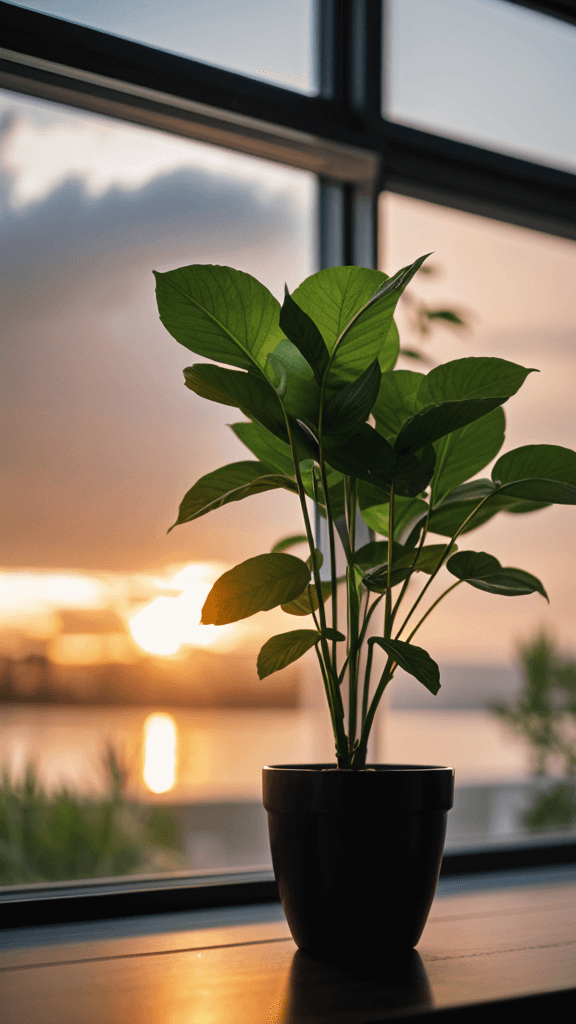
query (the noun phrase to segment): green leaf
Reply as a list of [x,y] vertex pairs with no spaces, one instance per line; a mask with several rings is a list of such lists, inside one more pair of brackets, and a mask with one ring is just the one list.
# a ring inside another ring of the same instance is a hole
[[396,451],[409,454],[416,452],[426,444],[431,444],[443,437],[485,416],[505,401],[507,398],[487,398],[462,401],[451,401],[423,409],[407,420],[399,432],[394,445]]
[[[388,588],[388,571],[386,566],[380,566],[368,571],[362,575],[362,582],[368,591],[384,594]],[[391,584],[392,588],[406,580],[411,573],[410,566],[405,566],[397,567],[393,566],[391,574]]]
[[434,368],[427,374],[418,395],[421,407],[453,401],[467,401],[490,398],[509,398],[517,392],[531,372],[539,372],[508,361],[493,357],[468,357],[447,362]]
[[188,388],[203,398],[240,409],[245,415],[255,419],[282,440],[287,441],[287,434],[284,415],[281,404],[273,388],[266,380],[251,373],[236,371],[208,364],[197,364],[184,370],[185,383]]
[[250,558],[223,574],[214,584],[202,609],[201,623],[221,625],[234,622],[254,614],[259,611],[267,610],[292,600],[302,593],[310,581],[310,572],[305,562],[295,556],[284,553],[269,553]]
[[538,502],[566,504],[576,504],[576,452],[563,447],[551,445],[527,445],[504,454],[497,462],[492,471],[492,479],[498,486],[499,491],[515,497]]
[[329,387],[335,388],[355,379],[377,358],[383,371],[391,369],[397,359],[399,344],[397,331],[392,319],[396,303],[409,278],[410,268],[405,268],[391,279],[381,272],[365,268],[348,266],[330,268],[308,277],[291,296],[318,326],[330,355],[330,367],[328,373]]
[[374,541],[366,544],[354,552],[353,557],[353,564],[361,569],[368,569],[383,565],[387,562],[388,550],[388,541]]
[[422,373],[406,370],[395,370],[382,374],[378,397],[372,411],[376,422],[376,429],[392,444],[403,425],[420,408],[417,398],[419,389],[426,376]]
[[232,430],[243,444],[262,462],[273,469],[288,476],[295,476],[295,471],[290,446],[256,422],[241,422],[230,425]]
[[495,486],[490,480],[483,479],[469,482],[454,489],[430,515],[429,526],[430,532],[449,537],[454,535],[485,495],[492,494],[490,501],[483,505],[462,532],[466,533],[481,526],[499,512],[521,512],[536,511],[547,506],[545,503],[529,502],[498,492]]
[[[316,566],[319,571],[322,566],[324,559],[322,552],[318,549],[314,547],[314,554],[316,562]],[[306,563],[310,570],[312,574],[314,570],[314,559],[311,553],[306,559]]]
[[260,679],[264,678],[296,661],[314,646],[322,640],[323,634],[327,639],[344,640],[343,634],[327,629],[324,634],[314,630],[297,630],[277,635],[269,639],[263,646],[258,656],[257,663],[258,674]]
[[[350,321],[388,279],[387,275],[377,270],[351,266],[330,268],[319,271],[305,279],[292,294],[292,298],[308,315],[319,328],[329,353],[333,351],[339,336]],[[369,365],[374,359],[370,358],[365,365]]]
[[296,346],[287,339],[282,339],[268,358],[266,369],[267,377],[271,373],[277,377],[282,375],[286,385],[282,390],[282,405],[291,417],[308,419],[317,424],[320,396],[320,391],[315,379],[313,371],[306,360]]
[[[360,481],[358,488],[358,499],[362,517],[369,527],[382,536],[388,536],[389,530],[389,496],[384,495],[384,491]],[[395,539],[401,536],[404,530],[426,514],[428,506],[424,500],[417,498],[396,497],[394,505],[395,517]]]
[[281,552],[292,546],[296,546],[303,543],[307,543],[307,539],[306,535],[295,535],[284,538],[275,544],[271,550],[274,552]]
[[366,421],[378,396],[381,374],[378,360],[375,360],[361,375],[358,379],[332,394],[326,402],[322,419],[322,431],[324,438],[329,436],[331,443],[347,441]]
[[[414,571],[422,572],[432,575],[442,563],[446,549],[446,544],[440,544],[438,545],[426,545],[420,550],[414,566]],[[405,566],[411,566],[414,561],[415,555],[415,551],[408,551],[399,558],[394,560],[394,568],[401,568]],[[452,551],[457,551],[456,545],[452,545]]]
[[332,445],[328,437],[324,447],[324,457],[328,464],[341,473],[387,487],[391,483],[397,463],[397,458],[391,446],[369,424],[364,424],[355,435],[342,444],[336,443]]
[[437,460],[434,476],[432,482],[432,504],[436,505],[456,487],[486,467],[498,453],[504,441],[505,429],[505,418],[503,410],[499,407],[483,417],[438,440],[435,444]]
[[535,577],[520,569],[503,567],[495,557],[483,552],[462,551],[450,557],[446,566],[448,571],[458,578],[483,591],[504,596],[512,596],[525,595],[538,592],[548,600],[546,592],[541,582]]
[[382,371],[390,370],[395,364],[398,354],[395,334],[393,339],[394,349],[383,349],[381,338],[385,337],[388,344],[392,342],[391,328],[394,313],[398,300],[404,289],[427,257],[423,256],[410,265],[403,268],[383,283],[346,325],[337,338],[331,354],[327,381],[330,387],[336,387],[340,383],[355,379],[375,358],[379,360]]
[[517,392],[531,370],[502,359],[483,357],[469,357],[446,363],[431,370],[422,382],[416,399],[421,409],[403,424],[395,443],[396,451],[415,452],[425,444],[430,443],[484,416]]
[[254,368],[264,369],[268,353],[274,349],[282,336],[279,324],[280,304],[264,285],[248,274],[229,267],[208,265],[191,265],[163,273],[154,272],[156,280],[156,293],[161,322],[178,342],[197,354],[215,361],[247,369]]
[[[318,609],[319,605],[318,597],[315,585],[310,584],[299,596],[292,601],[281,605],[282,610],[288,614],[302,616],[309,615]],[[331,597],[332,593],[331,581],[324,581],[320,583],[323,600],[325,602]]]
[[423,649],[403,641],[387,639],[380,637],[372,637],[367,641],[381,647],[395,660],[400,667],[419,681],[433,694],[437,694],[440,688],[440,675],[438,665]]
[[407,457],[397,455],[387,441],[374,428],[364,423],[355,435],[342,444],[333,444],[330,438],[326,439],[324,446],[324,456],[327,463],[340,472],[386,489],[394,481],[396,493],[401,496],[413,496],[422,492],[432,477],[435,457],[432,446],[418,458],[414,456]]
[[312,369],[318,383],[322,382],[323,375],[328,366],[329,355],[323,338],[315,323],[308,315],[292,298],[286,285],[285,290],[285,299],[280,314],[280,326],[290,341],[297,347]]
[[185,495],[180,505],[178,518],[168,532],[178,525],[192,521],[228,503],[241,500],[246,497],[272,489],[284,488],[297,493],[297,487],[294,481],[284,475],[271,473],[267,466],[259,462],[246,461],[227,465],[202,477]]

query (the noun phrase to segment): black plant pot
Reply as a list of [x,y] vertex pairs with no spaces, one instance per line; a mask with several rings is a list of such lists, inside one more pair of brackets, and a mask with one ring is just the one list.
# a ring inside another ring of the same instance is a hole
[[421,937],[436,890],[444,846],[448,810],[453,806],[454,770],[448,767],[404,765],[368,765],[365,770],[341,770],[330,764],[265,766],[263,770],[263,802],[268,814],[272,861],[283,907],[293,938],[300,949],[333,963],[376,956],[379,951],[401,953],[412,949]]

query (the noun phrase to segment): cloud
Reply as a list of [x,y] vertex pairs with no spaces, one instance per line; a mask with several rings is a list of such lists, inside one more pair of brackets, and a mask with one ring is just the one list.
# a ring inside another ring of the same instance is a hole
[[247,556],[262,550],[258,537],[276,539],[295,522],[283,499],[272,494],[201,520],[183,537],[165,535],[185,491],[201,474],[245,455],[225,424],[241,418],[232,410],[202,402],[183,387],[182,368],[197,359],[171,339],[159,322],[154,296],[152,269],[164,270],[196,262],[229,264],[254,274],[280,296],[285,278],[292,287],[310,272],[310,224],[290,190],[268,192],[261,181],[208,173],[204,169],[184,167],[162,175],[136,189],[113,187],[100,196],[90,196],[80,178],[68,180],[38,202],[16,210],[9,205],[12,177],[4,172],[3,254],[0,263],[8,303],[1,327],[4,434],[8,439],[4,454],[8,512],[5,530],[7,564],[137,568],[185,557],[217,554],[232,559],[239,546]]

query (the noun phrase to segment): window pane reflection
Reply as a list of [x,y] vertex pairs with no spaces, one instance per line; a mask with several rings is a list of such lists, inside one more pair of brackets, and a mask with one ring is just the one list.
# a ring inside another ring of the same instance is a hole
[[216,0],[212,3],[186,0],[163,0],[162,4],[149,0],[142,0],[136,5],[126,0],[22,0],[17,5],[147,45],[240,73],[307,94],[317,93],[317,75],[315,55],[315,0],[290,0],[281,4],[272,4],[262,0]]
[[[152,272],[197,262],[227,264],[256,275],[280,298],[314,270],[315,181],[308,173],[4,92],[0,96],[3,150],[1,203],[4,295],[2,390],[4,514],[0,582],[0,851],[0,884],[152,871],[251,864],[269,857],[262,839],[261,766],[275,757],[306,760],[312,754],[309,725],[301,710],[305,667],[290,668],[271,681],[259,682],[255,665],[258,648],[284,614],[278,611],[220,630],[199,626],[200,608],[214,578],[235,562],[269,549],[282,536],[299,532],[298,505],[276,491],[236,504],[165,535],[186,490],[204,473],[247,456],[227,424],[242,418],[235,410],[200,401],[183,386],[182,369],[195,360],[159,324]],[[252,808],[254,843],[234,839],[237,806]],[[112,813],[116,829],[111,846],[105,823]],[[26,815],[32,825],[25,835],[17,830]]]
[[576,165],[576,26],[502,0],[388,0],[385,116],[428,130],[524,158],[573,171]]
[[[449,818],[449,844],[533,834],[522,825],[522,816],[534,804],[543,812],[531,817],[542,829],[576,827],[576,800],[558,791],[544,808],[535,791],[550,792],[567,778],[567,760],[548,746],[544,775],[532,778],[539,767],[537,748],[486,709],[490,701],[513,705],[526,686],[526,671],[518,655],[518,644],[535,645],[542,630],[548,634],[561,665],[543,702],[562,711],[573,690],[572,707],[562,718],[561,728],[567,747],[576,758],[576,644],[574,638],[576,519],[574,507],[557,505],[526,516],[503,514],[461,538],[460,547],[493,553],[503,564],[523,568],[543,581],[551,600],[549,605],[537,595],[508,599],[463,586],[438,607],[419,633],[421,644],[441,666],[442,689],[435,698],[409,677],[399,678],[390,689],[390,714],[382,729],[381,750],[385,760],[454,765],[456,771],[457,803]],[[576,448],[576,428],[574,419],[576,246],[573,242],[392,194],[382,194],[379,213],[382,232],[381,267],[386,270],[407,264],[422,252],[434,252],[428,261],[435,273],[418,276],[408,290],[412,302],[401,304],[398,321],[401,339],[426,357],[424,365],[404,357],[399,367],[424,370],[447,360],[477,355],[498,356],[541,371],[530,375],[517,395],[504,405],[507,428],[503,451],[535,442]],[[415,311],[420,303],[431,309],[457,309],[470,325],[465,333],[439,325],[425,338],[415,331]],[[539,674],[537,652],[532,651],[528,669]],[[569,787],[576,796],[572,766]]]

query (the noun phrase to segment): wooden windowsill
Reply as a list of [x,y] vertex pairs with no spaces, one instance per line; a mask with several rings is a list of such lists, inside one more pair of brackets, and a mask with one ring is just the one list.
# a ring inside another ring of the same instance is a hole
[[207,910],[107,921],[17,929],[0,933],[0,1019],[6,1024],[60,1024],[103,1021],[113,1024],[181,1022],[188,1024],[305,1024],[346,1024],[437,1016],[450,1020],[458,1007],[458,1019],[476,1019],[474,1014],[497,1001],[527,996],[554,999],[572,988],[576,1000],[576,873],[573,867],[516,872],[478,879],[443,879],[416,955],[387,973],[386,966],[367,977],[323,965],[297,951],[278,904]]

